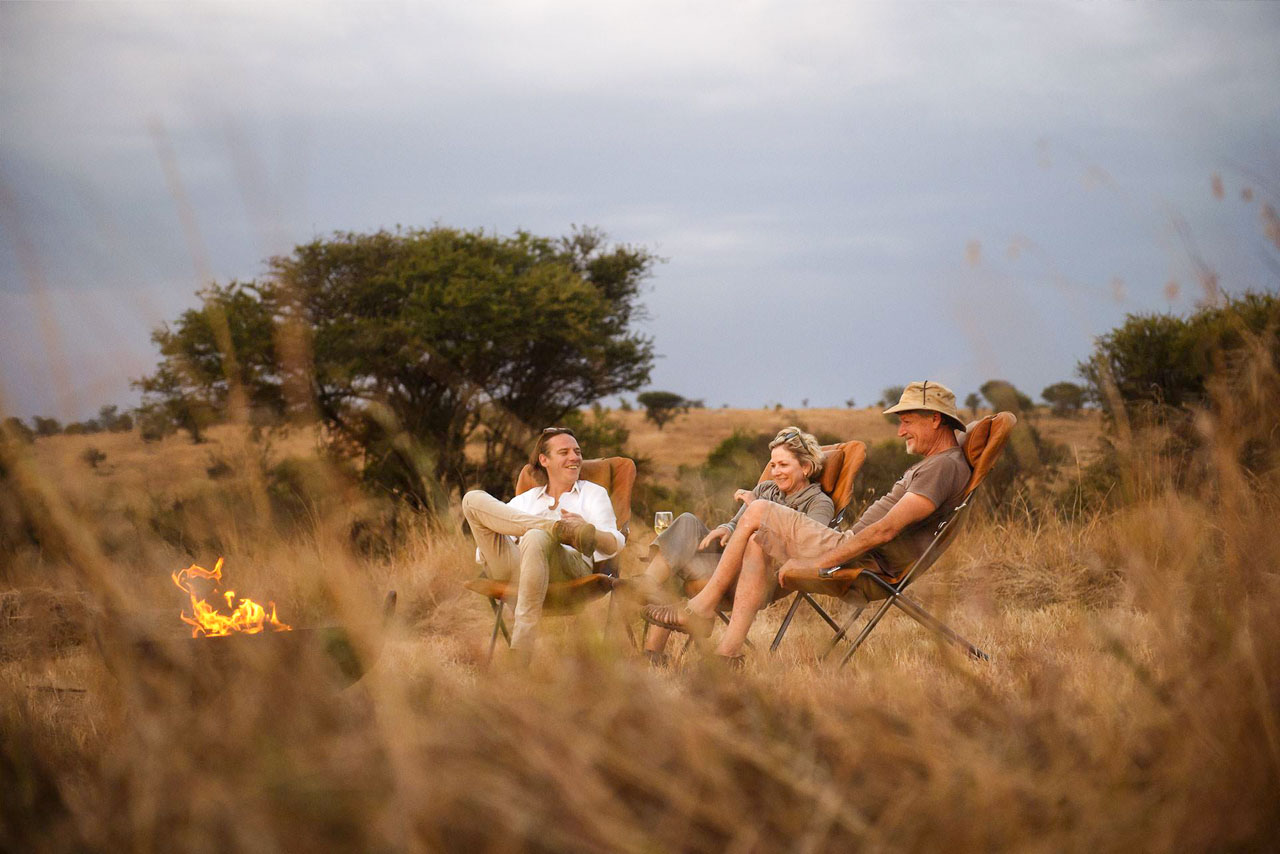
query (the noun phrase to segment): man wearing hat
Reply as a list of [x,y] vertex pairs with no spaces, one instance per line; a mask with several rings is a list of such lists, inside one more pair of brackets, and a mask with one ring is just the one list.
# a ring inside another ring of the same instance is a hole
[[[925,457],[906,471],[890,491],[869,507],[848,531],[841,532],[824,526],[784,506],[768,502],[752,502],[745,510],[708,584],[685,605],[647,606],[644,619],[659,626],[702,636],[709,635],[716,606],[738,580],[735,595],[759,596],[758,589],[767,586],[763,575],[766,555],[783,564],[777,572],[781,581],[790,573],[812,575],[823,568],[863,565],[880,572],[875,555],[897,575],[918,558],[929,545],[939,522],[958,505],[971,472],[955,433],[965,427],[956,410],[954,392],[937,382],[925,381],[907,385],[898,403],[884,412],[899,415],[898,436],[905,440],[907,452]],[[736,609],[716,651],[722,656],[738,658],[756,609]]]

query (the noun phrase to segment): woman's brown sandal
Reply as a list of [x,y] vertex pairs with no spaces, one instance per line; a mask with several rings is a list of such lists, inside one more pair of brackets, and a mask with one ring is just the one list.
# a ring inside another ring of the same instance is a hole
[[682,604],[656,605],[646,606],[642,611],[642,616],[645,621],[661,628],[688,634],[694,637],[705,638],[710,635],[713,625],[713,618],[700,616],[692,611],[686,602]]

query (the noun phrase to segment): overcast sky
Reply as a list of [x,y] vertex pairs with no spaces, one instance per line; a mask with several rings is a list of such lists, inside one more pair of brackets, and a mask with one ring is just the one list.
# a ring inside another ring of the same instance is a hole
[[87,417],[103,403],[136,403],[127,381],[155,367],[149,329],[193,305],[201,281],[260,276],[266,258],[333,231],[435,225],[559,235],[585,223],[665,257],[643,294],[658,358],[651,384],[720,406],[872,404],[884,386],[930,377],[963,395],[991,377],[1007,378],[1030,394],[1071,375],[1093,340],[1132,312],[1190,311],[1203,296],[1197,263],[1216,272],[1227,291],[1277,287],[1277,253],[1262,235],[1261,204],[1280,204],[1280,3],[1125,3],[573,2],[369,4],[0,4],[0,409],[23,416]]

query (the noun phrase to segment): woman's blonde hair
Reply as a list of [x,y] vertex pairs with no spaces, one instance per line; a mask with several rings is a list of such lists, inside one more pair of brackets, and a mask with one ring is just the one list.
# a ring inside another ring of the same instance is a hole
[[802,431],[799,427],[791,426],[780,431],[768,445],[770,452],[774,447],[783,446],[789,450],[803,466],[806,462],[810,464],[811,470],[807,476],[811,481],[816,480],[823,467],[824,455],[816,438],[811,434]]

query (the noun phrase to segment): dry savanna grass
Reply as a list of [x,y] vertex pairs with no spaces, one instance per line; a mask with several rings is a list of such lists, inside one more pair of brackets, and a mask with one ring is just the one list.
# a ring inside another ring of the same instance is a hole
[[[44,438],[5,459],[42,547],[8,556],[0,612],[0,850],[248,850],[841,851],[855,849],[1204,850],[1273,848],[1280,837],[1280,643],[1276,482],[1265,475],[1244,475],[1220,454],[1214,479],[1193,493],[1147,484],[1116,510],[976,517],[933,572],[913,587],[916,597],[993,656],[988,664],[967,659],[900,614],[891,615],[844,670],[814,661],[831,632],[804,609],[776,656],[765,651],[786,605],[762,612],[746,670],[729,673],[691,649],[672,670],[650,669],[631,648],[625,629],[639,626],[624,606],[606,628],[606,603],[547,622],[538,654],[527,671],[501,655],[484,667],[492,616],[484,600],[461,589],[475,572],[470,543],[453,520],[403,528],[391,548],[360,548],[350,530],[369,508],[349,482],[333,475],[286,526],[263,472],[281,459],[314,455],[314,441],[301,430],[265,448],[230,426],[199,447],[175,438],[145,446],[132,434]],[[223,551],[231,586],[277,606],[299,631],[337,625],[367,672],[350,687],[313,633],[292,644],[190,640],[169,573],[194,561],[209,565]],[[624,412],[635,451],[653,459],[660,480],[682,463],[697,463],[736,427],[759,433],[792,423],[872,443],[894,432],[875,410],[697,410],[657,431]],[[1041,433],[1090,455],[1099,422],[1043,418]],[[638,519],[622,572],[639,573],[649,532]],[[394,619],[384,623],[379,607],[389,588],[400,594]],[[93,468],[83,458],[90,444],[107,455]]]

